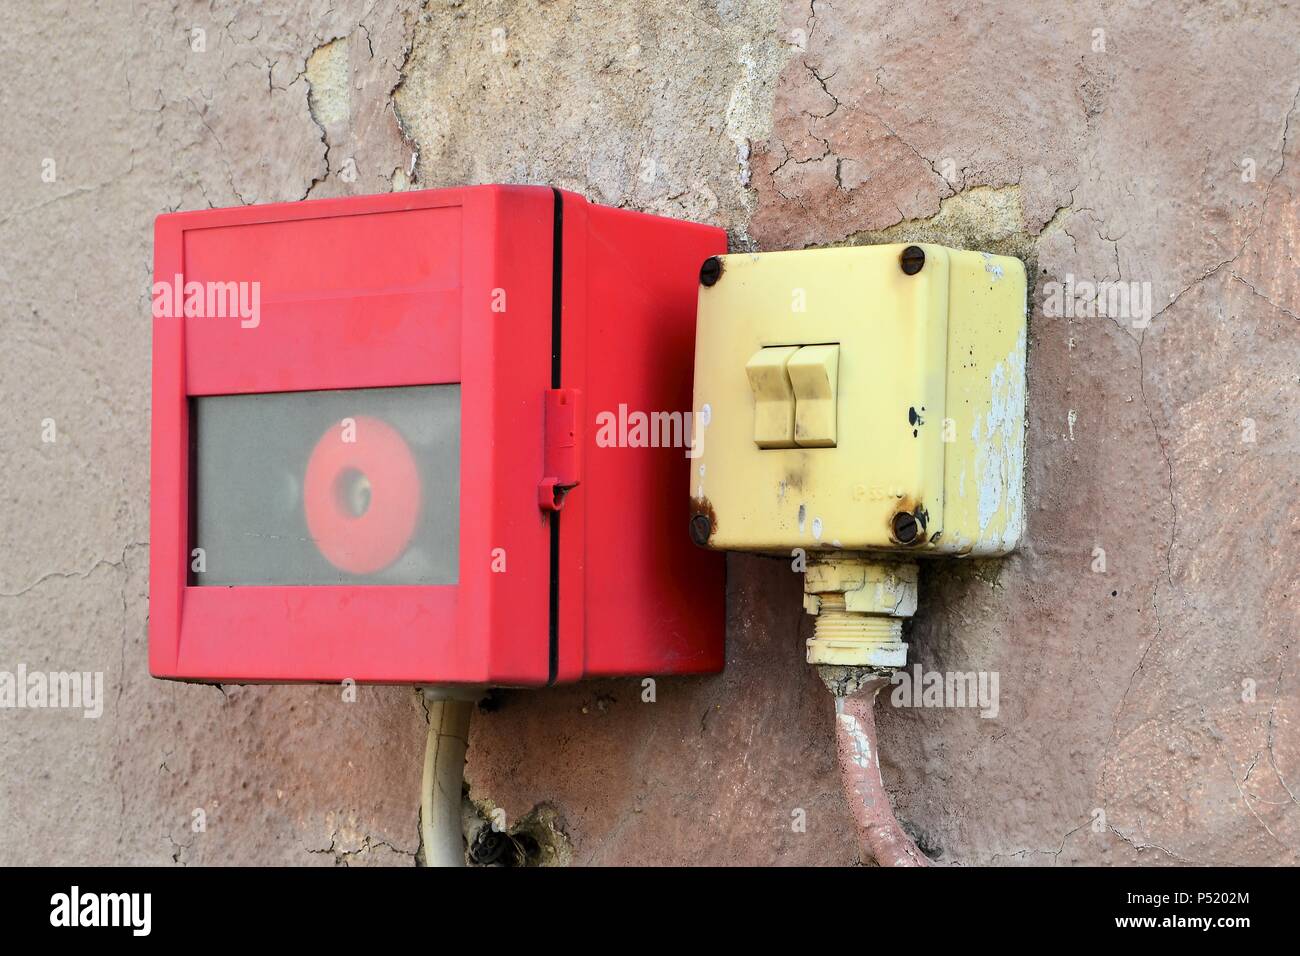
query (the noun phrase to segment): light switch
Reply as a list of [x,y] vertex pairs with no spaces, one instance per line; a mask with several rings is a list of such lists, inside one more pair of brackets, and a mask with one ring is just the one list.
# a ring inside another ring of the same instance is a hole
[[798,349],[787,361],[786,370],[795,398],[794,442],[799,447],[834,447],[837,442],[836,406],[837,402],[839,344],[825,344],[806,346]]
[[754,443],[761,448],[795,448],[795,396],[790,378],[787,373],[787,362],[801,349],[797,346],[760,348],[747,362],[746,371],[755,401],[754,426]]

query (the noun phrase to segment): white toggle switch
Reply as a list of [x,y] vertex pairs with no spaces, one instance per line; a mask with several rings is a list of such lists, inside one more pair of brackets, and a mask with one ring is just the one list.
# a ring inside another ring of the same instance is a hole
[[794,443],[801,447],[834,447],[837,442],[837,425],[836,406],[838,383],[839,344],[803,346],[786,362],[786,370],[795,396]]
[[763,347],[751,357],[745,366],[755,401],[754,442],[759,448],[784,448],[795,447],[795,396],[785,364],[800,350],[798,346]]

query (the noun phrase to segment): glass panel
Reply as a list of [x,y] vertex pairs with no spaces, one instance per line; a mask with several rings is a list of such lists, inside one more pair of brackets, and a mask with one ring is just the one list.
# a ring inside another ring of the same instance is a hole
[[191,547],[203,550],[191,561],[191,582],[196,585],[450,585],[458,581],[460,417],[460,385],[442,385],[202,397],[192,399],[193,501],[194,526]]

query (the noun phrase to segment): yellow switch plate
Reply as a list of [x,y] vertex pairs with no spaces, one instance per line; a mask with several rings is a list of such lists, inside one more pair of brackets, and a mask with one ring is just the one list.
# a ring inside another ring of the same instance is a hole
[[[902,244],[724,256],[722,274],[713,286],[700,286],[695,369],[695,421],[705,423],[692,464],[692,512],[710,517],[710,548],[788,553],[792,548],[925,554],[1006,554],[1018,545],[1024,526],[1023,476],[1025,403],[1026,279],[1020,260],[920,243],[925,264],[912,276],[902,269]],[[806,440],[796,431],[797,448],[756,446],[756,404],[747,365],[759,350],[801,347],[785,364],[793,383],[807,371],[834,383],[833,401],[808,406]],[[833,379],[827,379],[828,355],[811,352],[807,366],[796,357],[808,346],[837,346]],[[917,533],[909,544],[896,537],[898,515],[915,515]]]
[[757,350],[746,364],[746,371],[754,399],[754,443],[761,448],[795,447],[795,399],[790,378],[787,373],[787,362],[799,349],[795,347],[770,347]]
[[801,347],[791,356],[786,368],[795,396],[794,444],[801,447],[832,447],[836,446],[838,354],[840,347],[836,344]]

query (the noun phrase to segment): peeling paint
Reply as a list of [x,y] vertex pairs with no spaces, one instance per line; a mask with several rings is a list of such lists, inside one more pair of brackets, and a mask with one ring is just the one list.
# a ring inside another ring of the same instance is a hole
[[863,731],[860,723],[854,715],[844,712],[844,699],[836,696],[835,701],[837,719],[845,731],[853,747],[853,751],[848,758],[857,766],[869,770],[873,764],[873,752],[868,735]]
[[[756,202],[750,180],[751,143],[770,136],[777,77],[791,55],[776,29],[782,8],[779,0],[741,0],[722,11],[663,18],[638,5],[611,5],[599,0],[578,0],[565,4],[526,2],[508,16],[493,4],[456,4],[452,13],[433,5],[416,19],[402,82],[392,102],[420,159],[414,178],[424,188],[474,182],[543,182],[577,191],[594,201],[695,220],[732,224],[742,233]],[[491,43],[492,31],[509,23],[505,35]],[[600,149],[574,149],[573,143],[599,143]]]
[[1003,278],[1004,272],[1003,267],[995,262],[992,256],[988,252],[981,253],[984,260],[985,269],[990,275],[995,282]]
[[982,421],[976,418],[971,437],[976,444],[975,467],[978,492],[978,514],[980,533],[986,532],[1000,509],[1005,509],[1005,524],[1001,541],[1004,548],[1012,546],[1019,537],[1023,524],[1023,431],[1025,419],[1024,370],[1026,339],[1023,329],[1016,345],[1006,358],[996,364],[990,376],[991,407]]
[[333,126],[346,123],[350,116],[350,99],[348,59],[349,51],[348,39],[344,37],[332,40],[317,47],[307,58],[305,74],[309,87],[308,105],[312,117],[323,131]]

